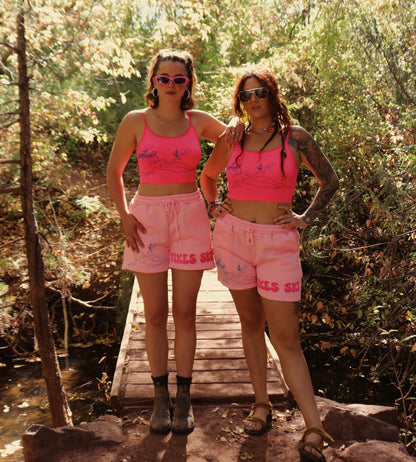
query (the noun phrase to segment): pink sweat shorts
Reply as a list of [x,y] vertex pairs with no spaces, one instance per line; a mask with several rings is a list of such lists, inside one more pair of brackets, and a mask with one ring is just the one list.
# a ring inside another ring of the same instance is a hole
[[122,268],[136,272],[153,273],[166,271],[170,268],[189,270],[203,270],[215,267],[213,257],[210,226],[209,220],[204,201],[199,190],[192,193],[163,196],[142,196],[136,193],[129,206],[129,212],[137,218],[146,229],[147,233],[139,234],[144,244],[144,248],[140,247],[140,254],[125,246],[124,251],[124,258]]
[[217,220],[214,231],[213,238],[214,253],[220,282],[231,290],[241,290],[256,287],[259,295],[269,300],[296,302],[300,300],[302,271],[299,253],[299,234],[297,229],[284,229],[278,225],[269,225],[252,223],[234,216],[227,214]]

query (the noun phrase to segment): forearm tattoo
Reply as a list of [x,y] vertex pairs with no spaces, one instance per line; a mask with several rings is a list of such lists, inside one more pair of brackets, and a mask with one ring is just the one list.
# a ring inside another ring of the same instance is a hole
[[293,127],[290,133],[289,143],[294,149],[298,151],[300,155],[306,159],[314,174],[320,183],[320,187],[310,205],[303,215],[304,222],[309,225],[319,213],[323,211],[338,188],[339,184],[337,176],[332,166],[310,134],[301,128]]

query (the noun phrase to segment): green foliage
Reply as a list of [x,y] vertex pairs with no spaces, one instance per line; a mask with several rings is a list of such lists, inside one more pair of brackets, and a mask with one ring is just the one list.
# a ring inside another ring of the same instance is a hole
[[76,200],[76,204],[81,207],[84,211],[86,217],[87,215],[87,218],[90,214],[99,212],[100,211],[105,211],[105,209],[101,201],[99,196],[84,196]]

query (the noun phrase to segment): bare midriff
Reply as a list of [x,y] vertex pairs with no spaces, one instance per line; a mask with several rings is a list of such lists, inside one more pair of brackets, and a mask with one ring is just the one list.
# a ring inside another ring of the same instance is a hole
[[281,206],[291,207],[291,203],[282,203],[259,201],[243,201],[231,199],[232,210],[231,214],[237,217],[247,221],[262,224],[274,224],[274,219],[287,212],[283,209],[279,208]]
[[181,194],[191,193],[197,191],[197,186],[195,182],[190,183],[168,184],[152,184],[146,183],[140,184],[138,190],[138,194],[144,196],[161,196]]

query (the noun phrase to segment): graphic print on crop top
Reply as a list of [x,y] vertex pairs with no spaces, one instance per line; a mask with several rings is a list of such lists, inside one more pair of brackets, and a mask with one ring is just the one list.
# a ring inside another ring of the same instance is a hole
[[142,113],[144,121],[145,127],[143,135],[136,149],[136,153],[139,167],[140,177],[140,182],[152,184],[164,184],[185,183],[194,182],[196,179],[196,168],[201,159],[201,150],[198,135],[192,123],[191,113],[189,110],[189,127],[185,134],[173,137],[166,137],[157,135],[151,131],[146,122],[145,114]]
[[284,159],[283,165],[284,177],[281,170],[281,158],[282,146],[273,149],[260,152],[256,151],[251,151],[244,149],[242,153],[240,144],[236,145],[231,153],[226,171],[228,186],[229,198],[237,200],[250,200],[272,202],[291,202],[296,185],[297,175],[298,169],[292,152],[287,141],[288,136],[285,141],[285,151],[287,155]]

